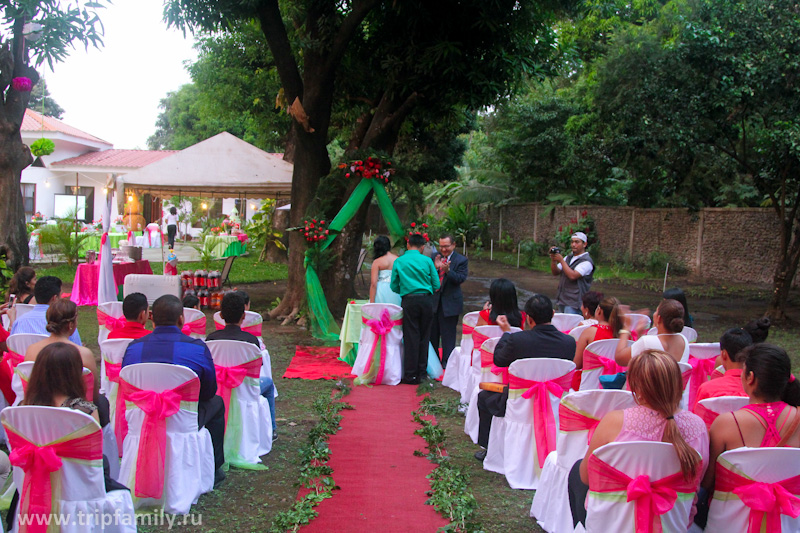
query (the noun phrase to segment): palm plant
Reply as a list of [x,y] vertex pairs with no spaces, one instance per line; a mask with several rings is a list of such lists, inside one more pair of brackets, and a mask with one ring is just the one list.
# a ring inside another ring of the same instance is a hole
[[80,231],[80,226],[76,218],[74,210],[67,213],[66,217],[57,219],[55,224],[48,224],[40,228],[39,241],[40,245],[45,253],[54,254],[62,256],[69,266],[75,265],[78,261],[84,242],[90,235]]

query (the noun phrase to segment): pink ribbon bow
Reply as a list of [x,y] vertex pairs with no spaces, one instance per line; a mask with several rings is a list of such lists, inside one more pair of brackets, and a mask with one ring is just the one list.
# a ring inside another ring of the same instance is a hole
[[240,386],[246,377],[257,378],[259,377],[263,361],[261,357],[253,360],[236,366],[230,367],[215,366],[215,370],[217,382],[217,395],[221,396],[223,400],[225,408],[225,424],[227,429],[228,415],[232,390]]
[[601,375],[610,375],[625,371],[625,368],[617,364],[615,360],[594,353],[588,350],[584,350],[583,361],[583,370],[587,371],[599,368],[602,368]]
[[182,333],[186,335],[190,335],[192,333],[201,334],[205,334],[206,328],[206,317],[204,316],[195,320],[185,323],[181,329]]
[[101,326],[105,326],[110,332],[118,329],[125,328],[127,321],[124,316],[122,317],[114,317],[98,309],[97,312],[98,324]]
[[101,242],[100,240],[101,246],[101,247],[104,246],[108,239],[108,232],[104,232],[101,237]]
[[121,379],[119,393],[124,394],[125,400],[133,403],[143,411],[145,416],[141,431],[137,457],[134,493],[137,497],[158,499],[162,497],[164,484],[166,451],[166,419],[179,411],[181,401],[197,402],[199,397],[200,382],[197,377],[175,388],[160,393],[140,389]]
[[533,413],[533,425],[538,463],[542,468],[548,454],[556,448],[556,429],[555,418],[550,404],[549,393],[561,399],[564,392],[569,388],[574,370],[562,376],[548,381],[536,381],[524,379],[509,373],[509,389],[526,389],[521,396],[526,399],[533,399],[532,405]]
[[724,467],[721,463],[716,463],[715,490],[722,492],[732,492],[738,496],[744,505],[750,509],[747,533],[781,533],[781,515],[786,515],[797,519],[800,515],[800,475],[773,483],[758,482],[740,475]]
[[627,491],[627,501],[635,503],[635,532],[640,533],[662,533],[661,515],[672,509],[677,499],[677,493],[692,494],[696,491],[698,483],[696,476],[688,480],[679,472],[652,482],[647,475],[643,475],[631,478],[622,472],[602,461],[596,455],[592,454],[589,459],[588,470],[590,491],[605,493]]
[[[20,520],[20,531],[35,532],[46,532],[48,528],[46,518],[51,516],[54,510],[53,494],[51,482],[51,473],[59,470],[62,465],[62,457],[93,461],[102,460],[102,438],[100,428],[87,435],[54,444],[38,446],[6,426],[10,446],[12,450],[9,457],[11,464],[22,469],[25,473],[23,486],[20,494],[19,515],[27,517],[25,521]],[[37,515],[43,519],[36,519]]]
[[691,380],[689,384],[689,396],[688,400],[689,409],[691,410],[695,407],[697,393],[701,384],[705,382],[713,372],[715,368],[715,358],[700,359],[690,354],[688,362],[692,368],[691,376]]
[[377,345],[380,341],[380,351],[379,368],[374,383],[381,384],[384,372],[386,353],[386,335],[391,331],[394,326],[402,325],[402,319],[392,320],[388,310],[384,308],[379,319],[372,319],[362,316],[362,322],[367,325],[375,336],[370,352],[370,372],[372,369],[373,359]]

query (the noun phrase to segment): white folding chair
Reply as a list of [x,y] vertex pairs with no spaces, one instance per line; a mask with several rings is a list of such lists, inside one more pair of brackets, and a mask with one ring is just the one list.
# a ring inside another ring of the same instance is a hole
[[688,403],[689,410],[694,410],[695,400],[699,387],[709,379],[713,372],[716,359],[721,354],[720,345],[717,341],[716,343],[694,343],[689,345],[689,352],[688,363],[693,367],[691,385],[689,392]]
[[[112,328],[120,327],[124,327],[125,323],[125,319],[123,313],[123,302],[114,301],[112,302],[106,302],[102,303],[97,306],[98,330],[98,345],[107,339]],[[111,325],[106,323],[111,321]]]
[[572,329],[568,334],[576,340],[576,342],[578,341],[580,337],[583,332],[584,331],[589,328],[593,326],[591,325],[585,325],[583,326],[578,326]]
[[152,223],[147,225],[143,233],[142,244],[143,248],[160,248],[162,244],[162,239],[159,225],[155,223]]
[[[757,520],[759,525],[758,531],[764,531],[764,518],[769,519],[766,515],[758,521],[758,511],[748,507],[738,495],[734,493],[734,489],[742,490],[749,486],[760,489],[760,494],[768,494],[773,497],[778,486],[784,494],[788,492],[791,498],[797,498],[800,494],[797,477],[800,476],[800,448],[739,448],[722,453],[717,460],[714,496],[710,503],[710,508],[705,533],[728,533],[736,531],[751,531],[749,527],[751,515]],[[778,517],[780,525],[774,530],[784,533],[800,533],[800,518],[793,518],[785,513],[788,509],[783,504],[784,498],[775,503],[774,511],[762,514]]]
[[719,415],[739,410],[750,402],[749,397],[745,396],[721,396],[703,399],[697,402],[694,409],[694,413],[701,417],[704,421],[709,429],[711,425]]
[[[263,318],[260,314],[246,310],[245,315],[245,319],[242,324],[242,329],[253,334],[258,338],[262,352],[263,362],[261,377],[268,377],[272,380],[271,363],[270,356],[261,336],[261,327],[263,323]],[[225,328],[226,324],[222,318],[220,312],[216,312],[211,316],[216,330],[220,330]],[[277,388],[275,388],[275,397],[278,397]]]
[[[55,471],[46,476],[46,484],[56,481],[57,485],[51,488],[55,505],[50,508],[51,516],[59,517],[62,523],[58,531],[70,533],[102,531],[107,532],[136,532],[136,522],[130,492],[123,490],[106,492],[103,475],[102,460],[102,436],[100,427],[92,417],[81,412],[63,408],[36,406],[20,406],[5,409],[0,415],[0,419],[9,436],[11,450],[29,443],[35,446],[49,446],[61,460],[61,466]],[[34,474],[25,467],[15,466],[13,470],[14,483],[20,488],[20,500],[14,522],[14,531],[18,528],[21,509],[27,508],[27,500],[30,496],[24,489],[26,476]],[[107,516],[117,518],[108,525],[103,524],[102,518]],[[79,446],[70,444],[77,440],[84,442]],[[99,517],[99,522],[93,522],[90,517]],[[50,502],[39,502],[51,507]],[[36,462],[31,460],[30,465],[34,466]]]
[[[584,349],[580,389],[582,391],[602,388],[599,379],[600,375],[609,375],[624,371],[624,368],[616,364],[615,359],[616,349],[619,343],[619,339],[605,339],[592,342]],[[632,340],[627,342],[629,346],[633,344]]]
[[[465,432],[469,435],[473,442],[477,444],[479,432],[479,416],[477,404],[478,397],[481,382],[502,383],[502,375],[492,374],[490,366],[481,367],[478,376],[473,378],[474,385],[470,394],[465,419]],[[480,365],[482,359],[491,359],[499,337],[494,337],[483,342],[479,349],[479,353],[478,364]]]
[[[491,338],[502,337],[504,333],[500,326],[494,325],[476,326],[473,331],[473,347],[470,366],[470,371],[467,376],[464,388],[462,388],[461,403],[469,403],[472,393],[481,381],[481,362],[480,347],[487,339]],[[521,331],[521,328],[511,327],[510,333]]]
[[[684,483],[680,470],[680,462],[672,444],[660,442],[614,442],[596,449],[592,457],[621,472],[623,478],[629,482],[641,476],[647,476],[648,480],[642,482],[668,485],[676,491],[678,496],[672,508],[659,516],[663,531],[668,532],[686,531],[694,495],[699,484],[699,479]],[[619,490],[612,490],[607,486],[602,488],[592,485],[594,461],[590,458],[590,488],[587,500],[587,511],[586,528],[587,533],[628,532],[636,531],[635,522],[636,509],[637,505],[648,505],[650,500],[645,497],[638,499],[627,491],[627,484],[621,479],[610,480],[606,475],[602,478],[610,485],[620,485]]]
[[127,348],[132,339],[107,339],[100,344],[101,358],[101,390],[105,395],[109,403],[110,415],[110,421],[109,426],[113,429],[118,447],[118,457],[122,456],[124,436],[122,430],[122,420],[117,417],[121,416],[124,420],[125,402],[119,392],[119,377],[123,358]]
[[539,525],[549,533],[573,533],[573,525],[567,489],[567,483],[569,472],[577,461],[583,459],[588,449],[590,437],[600,420],[608,413],[615,410],[623,410],[636,405],[631,393],[623,390],[589,390],[572,392],[563,397],[559,406],[559,428],[556,451],[549,454],[542,470],[538,488],[534,496],[529,516],[536,518]]
[[687,339],[689,343],[694,343],[698,340],[698,335],[697,331],[693,328],[685,325],[680,333]]
[[564,333],[568,333],[581,322],[584,318],[580,315],[568,313],[554,313],[551,323],[560,331]]
[[[230,340],[207,341],[217,372],[217,394],[223,398],[226,408],[226,427],[224,443],[225,461],[234,466],[251,469],[262,462],[260,457],[270,452],[272,447],[272,422],[267,400],[260,395],[260,368],[263,363],[261,351],[253,343]],[[241,369],[247,372],[240,379],[228,369]]]
[[11,322],[15,321],[26,314],[34,309],[35,304],[31,304],[15,303],[13,307],[10,311],[11,315],[10,320],[8,315],[3,315],[3,323],[5,328],[10,331]]
[[447,365],[442,384],[460,393],[461,392],[466,378],[471,369],[471,355],[473,347],[472,333],[477,323],[480,313],[478,312],[472,312],[464,315],[462,322],[462,332],[460,345],[455,347],[447,361]]
[[[547,446],[547,431],[539,433],[536,426],[547,428],[542,422],[549,418],[554,421],[556,431],[551,436],[554,448],[558,425],[558,407],[563,393],[569,390],[575,363],[562,359],[534,358],[514,361],[509,367],[510,383],[508,400],[504,417],[493,417],[487,449],[487,454],[483,464],[484,469],[504,475],[511,488],[534,490],[538,488],[540,476],[546,454],[553,450],[542,449],[541,446]],[[550,382],[549,386],[540,389],[527,399],[523,396],[534,384]],[[537,394],[546,394],[548,401],[546,411],[538,411]],[[562,394],[553,394],[560,389]]]
[[393,304],[380,304],[375,303],[362,305],[361,313],[364,320],[377,320],[385,323],[382,327],[387,327],[388,331],[381,337],[366,323],[362,326],[357,356],[351,372],[358,377],[355,381],[356,384],[372,384],[395,385],[399,384],[403,374],[402,318],[403,312],[401,307]]
[[202,311],[192,308],[183,307],[183,312],[184,324],[182,331],[193,338],[205,340],[206,336],[206,315]]
[[181,276],[140,274],[129,274],[124,278],[123,289],[124,297],[136,291],[145,295],[150,306],[158,297],[169,294],[181,298]]
[[19,333],[10,335],[7,339],[6,342],[8,349],[24,357],[28,348],[35,343],[48,338],[47,335]]
[[[127,434],[124,441],[119,481],[131,489],[135,507],[161,507],[166,512],[176,514],[187,514],[200,495],[213,490],[214,478],[214,453],[210,434],[206,428],[198,429],[198,422],[196,393],[179,393],[182,398],[179,411],[166,418],[166,443],[163,473],[158,470],[157,475],[163,475],[163,484],[160,496],[146,497],[137,487],[139,480],[144,484],[154,480],[144,477],[137,478],[137,470],[141,464],[138,456],[157,452],[147,448],[147,442],[142,441],[142,431],[147,415],[126,395],[126,406]],[[121,387],[126,388],[125,382],[140,390],[160,394],[170,390],[183,392],[183,388],[199,388],[197,375],[191,370],[183,366],[158,363],[141,363],[123,367],[120,373]]]

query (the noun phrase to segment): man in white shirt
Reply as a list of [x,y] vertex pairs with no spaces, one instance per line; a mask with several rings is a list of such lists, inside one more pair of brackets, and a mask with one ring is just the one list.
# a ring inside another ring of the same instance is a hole
[[589,254],[586,250],[587,244],[587,235],[582,232],[576,232],[571,237],[571,247],[572,253],[565,258],[559,253],[551,253],[551,274],[560,276],[556,303],[561,312],[581,315],[581,307],[583,295],[590,290],[593,277],[594,264]]

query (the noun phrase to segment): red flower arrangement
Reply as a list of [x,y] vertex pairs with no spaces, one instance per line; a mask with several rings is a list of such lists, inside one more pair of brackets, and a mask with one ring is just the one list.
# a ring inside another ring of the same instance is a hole
[[30,92],[33,86],[32,82],[29,78],[25,77],[16,77],[12,79],[12,87],[15,91],[22,92]]
[[304,235],[308,243],[315,243],[327,239],[329,234],[329,229],[326,229],[326,220],[318,220],[315,218],[308,220],[304,220]]
[[349,164],[343,163],[339,165],[339,169],[346,169],[345,178],[355,177],[361,177],[365,179],[378,179],[388,184],[390,176],[395,172],[390,161],[383,161],[378,158],[370,156],[365,160],[361,160],[355,161]]
[[427,242],[431,241],[427,232],[428,226],[425,222],[419,225],[413,222],[410,224],[410,228],[406,237],[406,241],[408,241],[409,237],[414,234],[421,235]]

